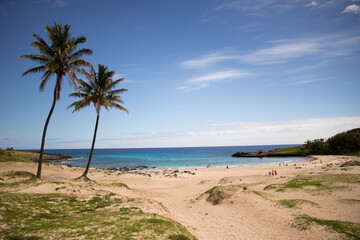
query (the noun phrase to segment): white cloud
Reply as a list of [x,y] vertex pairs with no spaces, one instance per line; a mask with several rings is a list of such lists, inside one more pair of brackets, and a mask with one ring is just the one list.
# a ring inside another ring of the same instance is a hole
[[319,5],[316,1],[312,1],[311,3],[303,5],[305,6],[303,7],[315,7]]
[[273,46],[257,49],[247,54],[237,55],[229,55],[218,53],[213,54],[194,59],[183,61],[180,65],[187,68],[202,68],[224,62],[247,63],[253,65],[263,65],[285,63],[293,61],[303,57],[307,57],[326,58],[327,61],[332,57],[343,56],[351,54],[354,50],[359,49],[360,43],[360,36],[354,36],[350,37],[345,35],[329,35],[316,38],[311,38],[300,40],[287,39],[287,40],[276,41],[268,42],[274,45]]
[[204,124],[204,130],[198,130],[194,129],[186,132],[175,132],[163,134],[138,136],[133,138],[123,138],[107,140],[101,140],[97,141],[97,147],[101,148],[110,147],[171,147],[210,146],[230,146],[253,145],[290,144],[299,144],[303,143],[307,140],[311,140],[321,138],[327,138],[341,132],[360,127],[360,116],[352,117],[340,117],[322,118],[300,119],[276,123],[258,122],[239,122],[217,121],[210,121]]
[[359,14],[360,14],[360,6],[356,4],[353,4],[348,6],[343,10],[342,14],[346,13]]
[[180,63],[180,66],[187,68],[197,68],[206,67],[212,64],[213,64],[230,60],[235,60],[239,58],[238,56],[232,56],[222,55],[218,53],[213,54],[207,55],[201,58],[197,59],[188,60]]
[[124,77],[126,76],[123,74],[114,74],[113,79],[125,78]]
[[199,77],[190,79],[188,82],[191,83],[207,83],[224,80],[227,79],[237,77],[242,77],[250,75],[248,74],[250,73],[241,72],[237,70],[226,70],[228,71],[214,72],[210,73],[206,75]]
[[210,83],[231,79],[245,77],[251,75],[250,73],[245,72],[237,70],[226,70],[224,71],[212,72],[202,76],[194,78],[192,78],[186,81],[186,85],[178,87],[177,90],[184,91],[189,91],[207,87],[210,86]]
[[286,62],[290,61],[296,58],[315,54],[320,52],[322,46],[320,42],[315,40],[304,40],[306,41],[284,43],[273,47],[265,48],[257,50],[247,55],[242,56],[243,61],[250,63],[257,64],[270,64]]
[[297,1],[292,1],[286,0],[288,1],[274,0],[251,0],[247,1],[241,0],[236,0],[234,1],[229,1],[219,6],[215,9],[215,11],[224,10],[235,10],[243,12],[248,14],[253,15],[261,16],[269,11],[276,10],[281,12],[286,11],[296,6],[297,5]]
[[57,5],[61,7],[62,7],[66,5],[67,5],[67,1],[63,0],[57,0],[55,1],[56,5]]

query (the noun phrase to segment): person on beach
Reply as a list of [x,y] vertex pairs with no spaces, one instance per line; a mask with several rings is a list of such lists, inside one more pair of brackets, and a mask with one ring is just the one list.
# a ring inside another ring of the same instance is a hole
[[275,176],[277,176],[277,171],[275,169]]
[[274,176],[274,170],[272,170],[272,176]]
[[229,166],[226,166],[226,169],[229,169]]
[[271,171],[269,171],[269,176],[271,176]]

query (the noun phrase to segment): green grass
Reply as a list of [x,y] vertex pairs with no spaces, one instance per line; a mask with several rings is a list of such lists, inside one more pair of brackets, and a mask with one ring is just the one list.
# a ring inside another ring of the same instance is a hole
[[288,155],[286,154],[295,155],[306,155],[305,151],[304,146],[294,146],[296,147],[279,148],[271,151],[267,153],[271,154],[269,155],[274,154],[283,154]]
[[0,234],[5,239],[71,239],[75,238],[96,239],[102,239],[106,238],[115,239],[197,239],[179,224],[169,219],[156,214],[145,213],[140,210],[134,201],[108,197],[95,196],[89,199],[74,196],[65,194],[31,194],[0,192],[0,208],[1,210],[0,225],[7,226],[0,229]]
[[308,200],[300,199],[284,199],[280,200],[277,200],[275,201],[277,204],[287,208],[299,208],[299,205],[306,204],[311,204],[313,206],[319,206],[318,204]]
[[0,149],[0,162],[8,162],[12,161],[27,162],[31,162],[33,158],[35,158],[40,154],[30,152],[26,152],[14,151]]
[[35,175],[29,172],[23,171],[13,171],[5,173],[2,175],[10,178],[26,178],[31,179],[35,178]]
[[169,236],[169,240],[189,240],[191,239],[184,235],[180,234],[178,235],[173,235]]
[[295,190],[304,189],[310,191],[328,191],[330,192],[336,189],[343,188],[347,188],[349,184],[356,184],[360,183],[360,176],[352,174],[341,174],[339,175],[326,175],[320,176],[298,177],[293,179],[286,183],[282,184],[272,184],[265,187],[264,190],[271,190],[282,191]]
[[265,199],[265,200],[269,200],[270,194],[263,192],[253,190],[252,192],[257,195]]
[[349,161],[341,164],[340,167],[344,167],[355,166],[360,166],[360,161],[352,160],[354,161]]
[[311,223],[315,223],[319,225],[327,227],[341,234],[343,234],[349,239],[353,239],[360,240],[360,224],[351,222],[346,222],[335,220],[328,220],[320,219],[308,216],[309,215],[301,215],[296,218],[297,223],[295,226],[300,228],[304,230],[309,228],[311,225]]
[[215,186],[204,193],[209,194],[207,201],[208,201],[215,205],[219,204],[226,199],[227,199],[234,195],[238,190],[242,189],[244,190],[245,185],[239,184],[241,185],[235,185],[219,186]]
[[341,199],[340,201],[351,204],[360,204],[360,200],[358,199]]
[[[39,153],[33,152],[22,151],[10,150],[6,150],[0,149],[0,162],[14,162],[12,161],[21,162],[37,162],[39,158]],[[54,159],[54,157],[53,155],[45,154],[43,156],[43,160],[45,161],[49,159]]]

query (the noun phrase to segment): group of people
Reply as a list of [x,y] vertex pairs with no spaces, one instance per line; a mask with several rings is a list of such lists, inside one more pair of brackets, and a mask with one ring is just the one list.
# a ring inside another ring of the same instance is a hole
[[276,176],[277,175],[277,171],[275,170],[271,170],[273,171],[269,171],[269,176],[274,176],[275,175]]

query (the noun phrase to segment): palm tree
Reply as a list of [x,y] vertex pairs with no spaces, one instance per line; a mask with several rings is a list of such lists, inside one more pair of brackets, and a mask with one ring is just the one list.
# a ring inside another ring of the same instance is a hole
[[106,66],[98,64],[98,70],[97,74],[92,66],[90,73],[85,74],[89,82],[89,83],[79,79],[80,86],[79,87],[80,92],[76,92],[69,95],[71,97],[80,97],[81,99],[71,104],[68,108],[74,107],[73,113],[93,103],[94,106],[97,113],[95,128],[93,138],[90,154],[87,166],[82,176],[78,177],[87,181],[91,180],[87,176],[91,162],[92,157],[96,139],[98,124],[100,115],[100,111],[102,106],[107,110],[114,107],[128,113],[128,110],[120,104],[125,104],[124,103],[119,95],[128,90],[123,88],[121,89],[114,89],[118,83],[124,80],[123,78],[114,81],[113,79],[115,72],[113,71],[109,71]]
[[24,55],[20,58],[30,59],[40,64],[39,66],[32,68],[23,73],[22,76],[32,73],[37,73],[44,72],[40,86],[40,91],[43,91],[46,84],[51,77],[55,75],[56,81],[53,96],[53,102],[44,126],[39,159],[38,165],[37,178],[41,178],[42,160],[47,129],[49,122],[55,106],[56,101],[59,100],[60,96],[62,81],[64,77],[68,76],[77,89],[77,82],[76,73],[81,73],[84,71],[78,67],[86,66],[90,66],[90,64],[82,59],[82,56],[92,54],[92,50],[84,48],[77,50],[76,49],[79,44],[86,42],[86,37],[82,36],[76,38],[72,38],[69,32],[70,28],[69,24],[64,25],[54,22],[54,26],[46,25],[46,32],[49,40],[49,44],[39,36],[35,34],[32,35],[36,40],[30,45],[36,49],[41,53],[32,55]]

